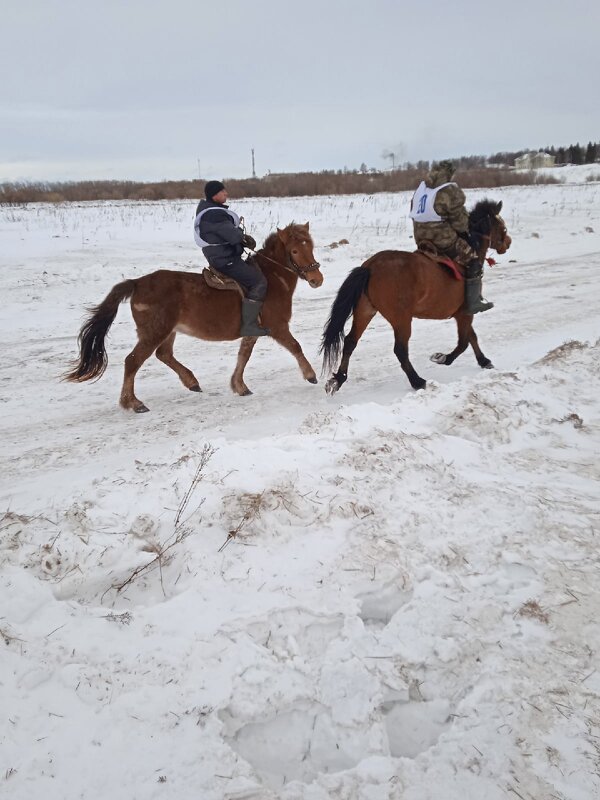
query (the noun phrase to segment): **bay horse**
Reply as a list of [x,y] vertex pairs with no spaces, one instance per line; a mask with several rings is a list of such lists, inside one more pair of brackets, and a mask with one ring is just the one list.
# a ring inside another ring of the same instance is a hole
[[[104,374],[108,362],[104,341],[121,303],[129,298],[133,318],[137,327],[138,342],[125,360],[124,380],[120,397],[121,406],[139,413],[149,411],[148,407],[135,396],[134,383],[136,374],[144,362],[153,354],[174,371],[187,389],[198,393],[202,390],[194,374],[173,356],[173,345],[178,332],[209,341],[231,341],[240,337],[241,297],[239,291],[210,288],[201,274],[162,269],[137,279],[126,280],[114,286],[101,303],[89,309],[90,315],[82,327],[78,337],[79,357],[63,379],[76,382],[98,379]],[[312,288],[319,288],[324,281],[319,264],[314,257],[308,221],[305,225],[293,223],[270,234],[255,256],[269,284],[261,315],[262,325],[270,329],[270,336],[296,358],[304,379],[313,384],[317,383],[316,374],[289,329],[292,312],[292,297],[299,278],[307,281]],[[252,394],[244,382],[243,372],[257,340],[253,337],[244,337],[240,345],[236,367],[231,379],[231,389],[240,396]]]
[[[481,352],[473,326],[473,317],[464,311],[464,281],[456,279],[451,272],[422,252],[380,251],[351,271],[339,289],[323,333],[320,351],[323,355],[323,372],[332,372],[341,354],[342,358],[337,370],[326,383],[326,393],[333,394],[346,382],[350,358],[360,338],[378,311],[389,322],[394,332],[394,352],[413,389],[425,389],[426,381],[417,374],[409,359],[409,343],[413,318],[430,319],[445,319],[453,317],[456,321],[458,333],[458,344],[449,354],[435,353],[430,357],[435,363],[450,365],[471,344],[480,368],[492,368],[492,362]],[[500,212],[503,203],[482,199],[469,213],[469,232],[482,264],[489,247],[502,254],[510,248],[511,240]],[[344,325],[352,313],[353,320],[348,336],[344,336]]]

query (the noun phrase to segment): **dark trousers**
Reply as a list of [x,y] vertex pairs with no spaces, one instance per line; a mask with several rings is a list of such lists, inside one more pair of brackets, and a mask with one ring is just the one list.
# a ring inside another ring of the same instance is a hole
[[247,299],[257,301],[263,301],[266,295],[267,289],[267,280],[259,267],[251,260],[245,261],[238,255],[231,260],[226,262],[213,263],[216,270],[237,281],[244,288]]

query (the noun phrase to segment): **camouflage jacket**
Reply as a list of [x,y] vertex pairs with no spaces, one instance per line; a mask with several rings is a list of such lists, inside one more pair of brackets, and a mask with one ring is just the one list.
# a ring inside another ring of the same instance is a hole
[[[476,256],[464,239],[460,238],[458,234],[468,232],[468,215],[465,205],[466,199],[464,193],[457,184],[451,183],[438,191],[435,197],[434,210],[443,220],[439,222],[413,223],[415,241],[418,247],[425,241],[433,243],[439,253],[455,258],[461,261],[470,259]],[[435,188],[451,180],[452,174],[446,170],[438,168],[433,168],[424,181],[429,188]]]

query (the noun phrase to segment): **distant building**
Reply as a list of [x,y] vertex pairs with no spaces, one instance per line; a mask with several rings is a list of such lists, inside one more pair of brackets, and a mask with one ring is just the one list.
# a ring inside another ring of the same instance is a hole
[[535,169],[543,167],[550,167],[555,165],[555,156],[549,154],[544,152],[531,152],[525,154],[522,156],[515,159],[515,168],[520,169]]

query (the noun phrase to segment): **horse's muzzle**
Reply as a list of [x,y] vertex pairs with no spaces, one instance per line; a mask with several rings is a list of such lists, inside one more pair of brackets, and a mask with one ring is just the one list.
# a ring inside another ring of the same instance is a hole
[[504,254],[510,247],[512,243],[511,237],[507,233],[501,245],[497,248],[497,253],[500,255]]
[[324,278],[320,271],[320,263],[315,261],[305,266],[301,267],[291,260],[292,265],[297,274],[303,279],[307,281],[312,288],[317,288],[322,285]]

